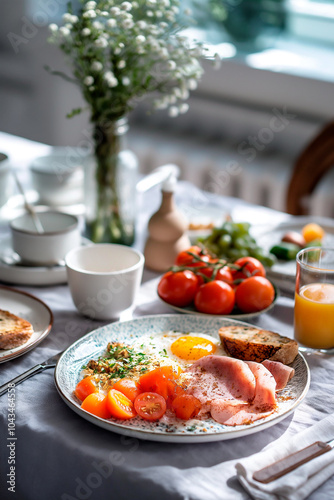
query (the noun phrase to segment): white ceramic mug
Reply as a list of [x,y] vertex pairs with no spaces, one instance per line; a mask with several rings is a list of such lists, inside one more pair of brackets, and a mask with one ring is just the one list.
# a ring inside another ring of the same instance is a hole
[[71,249],[80,245],[81,239],[78,218],[72,215],[55,211],[48,210],[43,212],[37,212],[38,217],[44,230],[43,234],[37,232],[31,215],[27,213],[16,218],[11,221],[10,225],[12,236],[12,243],[13,249],[21,258],[23,262],[32,265],[54,265],[59,263]]
[[68,282],[74,304],[82,314],[91,318],[101,320],[117,319],[121,313],[132,306],[141,282],[144,264],[144,257],[141,252],[126,246],[114,244],[96,244],[74,249],[67,254],[65,260],[67,270]]
[[83,192],[84,165],[89,157],[84,149],[77,148],[54,147],[49,155],[44,156],[34,159],[30,166],[31,175],[33,186],[39,194],[39,202],[51,206],[58,206],[79,203],[83,202],[84,195]]

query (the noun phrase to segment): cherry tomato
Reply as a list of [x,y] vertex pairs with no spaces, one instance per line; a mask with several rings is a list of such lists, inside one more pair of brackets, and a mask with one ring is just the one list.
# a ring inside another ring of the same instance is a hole
[[176,379],[178,375],[171,366],[164,366],[155,369],[142,375],[139,380],[141,388],[143,392],[153,392],[161,395],[164,399],[168,398],[170,390],[170,382],[172,382]]
[[98,392],[94,392],[87,396],[81,405],[81,408],[92,414],[101,418],[107,419],[111,417],[111,415],[107,405],[107,397],[105,394]]
[[270,305],[273,301],[275,296],[275,291],[273,286],[267,278],[255,276],[246,279],[238,286],[235,293],[237,305],[242,312],[249,313],[259,311],[264,309]]
[[[209,278],[211,278],[213,273],[213,267],[208,265],[202,269],[195,270],[195,272],[198,272],[203,274]],[[218,259],[210,257],[207,257],[207,262],[213,264],[219,261],[218,260]],[[201,280],[200,284],[201,284],[205,281],[199,276],[197,277]],[[205,264],[202,264],[202,266],[205,266]]]
[[188,306],[193,300],[198,288],[198,280],[195,274],[192,271],[186,270],[173,273],[172,270],[163,275],[158,285],[158,293],[160,297],[168,303],[180,307]]
[[112,417],[124,420],[130,419],[137,415],[133,405],[132,401],[128,398],[121,392],[114,389],[109,389],[107,396],[107,406],[110,413]]
[[191,247],[186,250],[179,253],[176,259],[175,264],[179,266],[194,266],[203,265],[198,261],[196,261],[192,255],[189,255],[189,252],[201,257],[202,259],[207,260],[208,260],[208,256],[204,255],[201,248],[200,247],[195,245]]
[[160,395],[156,393],[152,392],[145,392],[137,396],[135,400],[134,405],[136,411],[143,419],[151,421],[155,421],[161,418],[165,413],[167,408],[165,399]]
[[140,388],[139,384],[132,379],[128,378],[124,378],[119,380],[114,384],[112,388],[122,393],[133,402],[138,395],[142,392]]
[[168,384],[168,397],[166,401],[167,402],[167,406],[168,408],[172,408],[172,404],[175,398],[186,393],[184,388],[175,381],[169,381]]
[[173,400],[172,407],[174,411],[176,416],[179,418],[186,420],[193,418],[198,414],[201,408],[201,402],[197,398],[192,395],[187,394],[183,394],[178,396]]
[[95,382],[94,376],[88,376],[84,378],[77,384],[75,391],[74,390],[75,394],[80,401],[84,401],[87,396],[95,392],[98,392],[98,388]]
[[231,286],[222,281],[211,281],[200,286],[200,287],[195,297],[195,306],[198,311],[209,314],[229,314],[233,309],[235,302],[235,293]]
[[223,281],[229,284],[232,288],[234,287],[233,280],[232,272],[228,266],[223,266],[225,267],[220,268],[217,273],[215,279],[219,281]]
[[233,263],[243,268],[239,271],[236,270],[232,272],[233,280],[240,279],[244,279],[248,278],[252,276],[257,276],[266,277],[266,272],[264,267],[261,262],[257,259],[252,257],[241,257]]

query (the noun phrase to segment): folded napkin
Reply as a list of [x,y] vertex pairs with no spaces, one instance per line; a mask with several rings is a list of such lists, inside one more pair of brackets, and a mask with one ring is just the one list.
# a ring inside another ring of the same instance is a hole
[[325,442],[334,439],[334,415],[331,415],[292,437],[283,436],[274,443],[269,445],[261,452],[251,456],[243,460],[236,464],[237,476],[241,484],[252,497],[257,500],[301,500],[306,498],[316,489],[334,474],[334,449],[310,461],[278,479],[266,484],[261,483],[251,478],[254,472],[267,466],[278,460],[307,446],[317,441],[321,441]]

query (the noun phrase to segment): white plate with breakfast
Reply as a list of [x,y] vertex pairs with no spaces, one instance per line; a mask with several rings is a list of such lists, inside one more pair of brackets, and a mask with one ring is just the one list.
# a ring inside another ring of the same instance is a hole
[[50,333],[53,322],[53,316],[49,307],[42,301],[38,298],[28,293],[0,285],[0,363],[6,362],[19,356],[31,350],[45,338]]
[[[216,441],[236,438],[265,429],[279,422],[293,412],[306,396],[310,382],[309,369],[295,341],[272,332],[260,331],[257,327],[238,321],[219,318],[172,314],[148,316],[129,321],[110,324],[91,332],[71,345],[62,355],[55,370],[55,384],[60,395],[67,405],[78,414],[92,423],[110,431],[148,440],[180,443]],[[129,382],[137,386],[137,393],[127,392],[124,388]]]
[[[334,248],[334,222],[332,219],[320,217],[296,216],[274,227],[264,229],[259,227],[253,226],[252,233],[255,237],[257,242],[265,251],[269,251],[274,245],[279,245],[285,235],[291,232],[301,234],[303,228],[308,224],[314,223],[320,226],[323,230],[325,234],[322,240],[322,247]],[[278,259],[272,267],[267,269],[267,277],[275,283],[280,288],[287,291],[294,291],[295,285],[296,264],[295,259],[289,260]]]

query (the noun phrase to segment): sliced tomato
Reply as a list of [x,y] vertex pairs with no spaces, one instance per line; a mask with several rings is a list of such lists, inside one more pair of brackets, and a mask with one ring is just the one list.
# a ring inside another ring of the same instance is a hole
[[152,392],[145,392],[136,397],[134,404],[134,407],[137,413],[143,418],[150,421],[155,421],[161,418],[165,413],[167,408],[165,399],[160,395],[156,393]]
[[95,392],[98,392],[98,388],[95,381],[95,377],[92,375],[84,378],[79,382],[78,383],[74,391],[76,396],[80,401],[84,401],[87,396]]
[[114,384],[112,388],[122,393],[133,402],[138,395],[142,392],[140,388],[139,384],[132,379],[128,378],[124,378],[119,380]]
[[107,406],[110,413],[114,418],[122,419],[123,420],[130,419],[137,415],[135,409],[134,411],[134,406],[131,400],[125,396],[122,392],[114,389],[109,389],[107,396]]
[[169,393],[169,383],[173,381],[177,378],[178,374],[174,370],[172,366],[163,366],[142,375],[139,380],[140,386],[143,392],[151,392],[159,394],[165,399],[167,400]]
[[81,405],[81,408],[92,414],[101,418],[107,419],[111,417],[111,415],[107,405],[107,397],[105,394],[98,392],[94,392],[87,396]]
[[185,394],[185,389],[175,381],[169,381],[168,384],[168,397],[166,401],[167,402],[167,406],[168,408],[172,408],[172,404],[175,398],[180,395]]
[[187,394],[182,394],[177,396],[172,403],[172,408],[174,411],[176,416],[181,419],[188,420],[195,417],[199,412],[201,408],[201,403],[195,396]]

